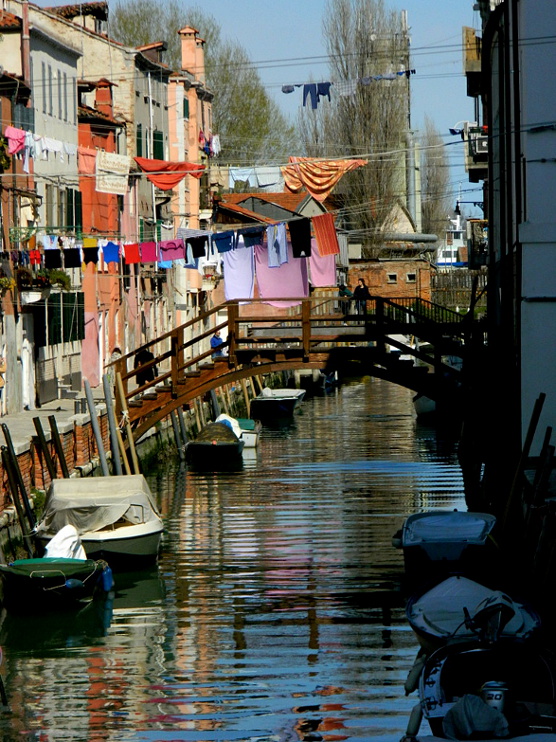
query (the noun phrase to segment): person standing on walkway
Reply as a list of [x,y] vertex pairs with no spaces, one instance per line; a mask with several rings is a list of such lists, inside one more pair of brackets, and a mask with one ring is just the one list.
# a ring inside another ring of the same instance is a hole
[[213,351],[212,356],[213,359],[221,357],[224,355],[221,347],[224,341],[222,339],[220,335],[220,331],[216,331],[212,337],[210,343],[211,347]]
[[363,278],[358,278],[358,284],[353,293],[353,297],[356,303],[356,309],[357,313],[365,315],[367,312],[367,301],[371,299],[371,296],[368,288]]

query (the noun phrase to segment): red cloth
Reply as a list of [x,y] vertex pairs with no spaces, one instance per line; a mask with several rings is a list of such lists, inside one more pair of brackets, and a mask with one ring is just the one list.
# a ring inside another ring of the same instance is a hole
[[139,247],[138,243],[129,243],[124,245],[125,261],[126,264],[132,264],[140,262],[140,254]]
[[157,187],[162,190],[169,190],[175,187],[188,174],[197,178],[201,177],[205,169],[204,165],[185,162],[176,162],[154,159],[149,159],[135,156],[134,159],[143,172],[147,172],[147,178]]
[[368,164],[368,160],[356,159],[335,160],[323,161],[300,157],[289,157],[290,164],[281,168],[288,189],[295,192],[305,187],[312,197],[320,202],[324,201],[345,173]]
[[312,222],[317,244],[318,251],[321,257],[338,254],[340,250],[335,227],[334,218],[333,213],[326,213],[318,216],[312,217]]

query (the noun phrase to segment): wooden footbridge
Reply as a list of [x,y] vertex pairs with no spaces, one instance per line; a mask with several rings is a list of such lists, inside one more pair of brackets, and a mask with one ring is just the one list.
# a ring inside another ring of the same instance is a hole
[[[376,376],[406,387],[439,401],[451,394],[459,385],[460,370],[442,360],[448,356],[464,359],[472,329],[478,327],[470,318],[421,299],[387,299],[376,297],[367,303],[367,314],[353,314],[352,302],[334,297],[318,296],[299,300],[295,307],[281,308],[269,305],[267,300],[232,301],[218,306],[115,361],[116,379],[121,380],[116,391],[117,413],[127,413],[136,441],[150,428],[173,412],[213,389],[238,382],[249,377],[287,370],[319,370],[327,374],[336,371],[340,374]],[[209,340],[217,328],[226,339],[223,348],[226,355],[213,359]],[[136,381],[137,371],[153,370],[153,379],[138,387]],[[145,348],[153,354],[153,359],[137,366],[136,355]]]

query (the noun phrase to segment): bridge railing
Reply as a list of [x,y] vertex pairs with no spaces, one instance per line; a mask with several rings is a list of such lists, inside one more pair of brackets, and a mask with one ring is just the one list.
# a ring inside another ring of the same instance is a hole
[[[191,376],[198,375],[213,363],[209,339],[216,330],[221,329],[226,337],[222,348],[228,354],[216,361],[230,366],[238,365],[238,355],[242,350],[267,347],[297,350],[307,360],[315,346],[327,346],[357,340],[357,332],[361,341],[369,342],[368,330],[374,328],[377,334],[393,331],[401,325],[430,323],[435,325],[463,323],[464,317],[441,306],[418,298],[388,299],[376,296],[367,302],[367,312],[363,316],[355,313],[355,304],[352,300],[340,298],[333,289],[327,294],[318,294],[298,299],[251,299],[231,301],[203,313],[186,323],[170,331],[121,358],[114,364],[121,377],[124,396],[128,402],[138,395],[146,396],[156,388],[170,391],[173,396],[178,396],[180,387]],[[136,368],[136,358],[142,350],[149,350],[154,357]],[[150,379],[138,386],[136,376],[138,371],[153,371]]]

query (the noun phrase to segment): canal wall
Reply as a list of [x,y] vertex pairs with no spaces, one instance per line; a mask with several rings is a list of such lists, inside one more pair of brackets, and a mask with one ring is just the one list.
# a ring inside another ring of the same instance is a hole
[[[140,463],[148,461],[150,456],[156,456],[161,449],[177,451],[181,457],[186,442],[197,435],[201,428],[213,419],[219,411],[237,417],[247,417],[250,400],[260,391],[251,383],[218,388],[204,398],[195,399],[179,413],[183,426],[175,426],[171,416],[155,426],[137,442],[136,449]],[[39,439],[34,428],[34,418],[38,417],[39,410],[34,410],[11,420],[17,433],[10,427],[10,416],[2,418],[13,441],[14,452],[31,510],[37,510],[52,480]],[[72,477],[94,476],[100,472],[101,462],[90,412],[85,412],[60,416],[59,412],[54,416],[66,467]],[[5,553],[15,557],[23,548],[22,528],[12,495],[8,474],[0,460],[0,480],[2,484],[0,495],[0,554]],[[110,469],[112,456],[108,413],[106,403],[96,401],[95,405],[96,419],[104,451]],[[58,478],[63,476],[62,465],[53,442],[51,431],[43,430],[48,452],[55,466]],[[265,375],[264,384],[270,386],[285,385],[287,380],[282,373]],[[40,412],[44,413],[51,410],[44,408]],[[23,524],[26,531],[29,524]]]

